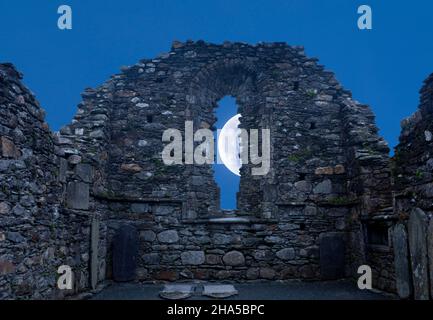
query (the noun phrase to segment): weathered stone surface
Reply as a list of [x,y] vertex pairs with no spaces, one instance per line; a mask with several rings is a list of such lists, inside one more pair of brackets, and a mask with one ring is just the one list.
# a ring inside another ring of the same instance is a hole
[[[97,214],[69,208],[71,189],[66,192],[68,183],[78,182],[81,178],[76,174],[74,165],[82,162],[81,154],[78,147],[73,145],[74,139],[70,136],[58,136],[50,132],[48,125],[44,121],[44,113],[34,96],[20,81],[21,75],[9,64],[0,64],[0,231],[0,275],[0,301],[7,292],[7,299],[56,299],[68,295],[91,290],[91,274],[93,266],[91,259],[91,245],[90,214]],[[57,297],[56,279],[52,271],[64,263],[72,267],[75,276],[74,291],[65,291]],[[102,244],[97,251],[100,255],[99,267],[104,266],[106,251],[105,234],[101,234]],[[80,158],[80,162],[66,160],[72,155]],[[101,272],[97,275],[105,281],[105,274]],[[65,134],[73,134],[72,130],[63,130]]]
[[315,173],[317,175],[330,175],[334,174],[334,168],[330,167],[318,167],[320,168],[316,168]]
[[[107,271],[114,269],[116,248],[110,246],[121,223],[132,223],[141,231],[137,257],[140,264],[134,275],[141,279],[171,281],[181,279],[226,280],[253,279],[318,279],[318,251],[319,235],[337,231],[360,234],[360,212],[367,221],[388,212],[392,202],[387,146],[378,135],[370,108],[351,99],[350,94],[339,85],[332,73],[304,55],[303,49],[279,43],[250,45],[239,43],[211,44],[193,41],[175,46],[172,52],[153,60],[143,59],[135,65],[126,68],[96,89],[86,89],[73,122],[62,130],[56,139],[52,138],[37,102],[19,81],[20,76],[10,65],[0,64],[0,136],[9,137],[22,154],[19,160],[10,157],[0,160],[0,201],[9,204],[8,213],[0,216],[6,255],[12,261],[26,261],[17,266],[19,277],[29,280],[30,286],[8,274],[0,284],[0,292],[12,292],[13,298],[29,291],[28,295],[50,297],[55,285],[48,266],[57,265],[60,259],[71,265],[76,275],[76,291],[86,291],[93,285],[92,240],[91,216],[101,214],[98,256],[98,279],[105,279],[105,257],[109,257]],[[216,119],[211,109],[226,94],[235,96],[243,113],[242,124],[247,128],[263,128],[272,123],[271,172],[264,176],[253,176],[249,165],[243,168],[238,198],[238,211],[230,213],[219,210],[220,191],[215,183],[211,166],[166,166],[160,157],[164,146],[161,138],[166,127],[184,129],[187,118],[196,120],[193,126],[213,129]],[[381,289],[393,290],[392,253],[365,252],[360,237],[347,243],[349,263],[365,255],[378,275],[375,281]],[[27,242],[13,242],[7,238],[8,232],[19,232]],[[88,184],[88,197],[77,197],[81,190],[79,183]],[[428,178],[428,167],[421,168],[418,177]],[[205,264],[184,266],[182,260]],[[418,124],[428,118],[423,111]],[[26,221],[17,227],[14,218]],[[24,252],[9,248],[30,247]],[[314,171],[319,167],[324,169],[319,176]],[[422,127],[422,134],[431,127]]]
[[428,250],[428,261],[429,269],[430,289],[431,299],[433,299],[433,218],[430,218],[427,235],[428,234],[427,242]]
[[95,290],[97,286],[99,277],[98,276],[100,266],[98,254],[99,252],[100,225],[98,217],[93,217],[91,225],[91,244],[90,251],[91,255],[90,268],[90,280],[92,289]]
[[77,166],[75,168],[75,172],[78,177],[83,181],[81,182],[90,183],[91,181],[92,167],[88,164],[77,164]]
[[136,273],[136,277],[138,281],[148,280],[149,274],[146,268],[137,268]]
[[244,265],[245,261],[245,257],[244,256],[241,252],[237,251],[232,251],[227,253],[226,253],[223,258],[223,260],[226,265],[233,266],[239,266]]
[[206,254],[206,264],[215,265],[221,264],[222,263],[222,259],[221,256],[212,254],[208,254],[207,256]]
[[255,250],[254,253],[254,258],[258,261],[268,261],[273,260],[275,256],[271,250]]
[[12,158],[16,159],[20,157],[21,153],[20,152],[16,146],[13,141],[5,137],[0,137],[0,145],[2,153],[2,156],[5,158]]
[[0,261],[0,275],[5,275],[16,272],[15,271],[15,267],[13,263],[9,261],[1,260]]
[[231,243],[232,239],[232,237],[231,235],[221,234],[215,234],[212,238],[212,242],[217,245],[225,245]]
[[271,268],[261,268],[260,271],[260,277],[264,279],[271,280],[273,280],[275,278],[276,274],[275,270],[274,270]]
[[59,181],[63,183],[64,183],[67,181],[67,177],[68,163],[66,159],[62,158],[60,159],[59,174]]
[[205,255],[203,251],[186,251],[181,254],[181,258],[183,266],[184,265],[200,265],[204,263],[205,261]]
[[161,232],[157,235],[158,241],[160,241],[162,243],[175,243],[179,241],[179,237],[177,231],[173,230],[169,230]]
[[192,296],[194,292],[194,287],[193,285],[185,284],[177,284],[175,285],[165,285],[163,289],[160,293],[161,298],[171,300],[179,300],[186,299]]
[[142,256],[143,263],[146,265],[152,265],[159,264],[160,262],[160,257],[158,253],[149,253]]
[[141,172],[143,169],[137,164],[122,164],[121,168],[123,171],[135,173]]
[[67,199],[68,207],[72,209],[85,210],[89,210],[89,185],[85,183],[79,182],[69,182],[67,189]]
[[238,292],[233,285],[205,285],[203,291],[203,295],[209,297],[219,299],[223,299],[238,295]]
[[428,264],[427,257],[427,232],[428,222],[426,214],[420,208],[416,208],[411,212],[408,224],[408,237],[411,260],[413,281],[414,298],[418,300],[428,300],[429,298]]
[[131,206],[131,210],[133,213],[137,213],[141,214],[150,212],[151,208],[150,208],[149,204],[145,203],[133,203]]
[[169,206],[162,206],[160,205],[155,208],[154,214],[158,216],[162,216],[171,215],[169,214],[173,213],[173,208]]
[[276,253],[277,257],[283,260],[291,260],[295,258],[295,250],[292,248],[286,248],[281,250]]
[[14,243],[21,243],[26,242],[26,238],[22,236],[22,234],[18,232],[9,232],[6,234],[6,238],[10,241]]
[[156,233],[151,230],[148,230],[140,232],[140,238],[144,241],[148,242],[152,242],[156,240]]
[[178,273],[175,271],[165,270],[161,270],[163,271],[160,271],[155,274],[155,279],[159,280],[168,281],[176,281],[178,278]]
[[336,167],[335,165],[334,172],[337,176],[338,175],[344,174],[346,171],[345,167],[342,165],[337,165]]
[[400,223],[395,226],[393,230],[393,240],[395,260],[396,279],[397,291],[400,298],[405,299],[409,298],[412,293],[412,277],[410,271],[410,263],[408,245],[408,239],[406,229],[404,225]]
[[304,181],[300,181],[295,183],[295,188],[299,190],[299,191],[306,192],[310,192],[312,187],[310,182]]
[[327,179],[320,183],[315,187],[314,186],[313,192],[316,194],[328,194],[332,193],[332,185],[331,180]]
[[78,155],[72,155],[68,158],[68,162],[73,165],[77,165],[77,164],[81,163],[82,159],[82,157]]
[[10,211],[10,206],[5,202],[0,202],[0,214],[4,214],[5,215],[9,213]]
[[247,271],[246,276],[248,280],[255,280],[259,278],[260,270],[257,268],[249,268]]

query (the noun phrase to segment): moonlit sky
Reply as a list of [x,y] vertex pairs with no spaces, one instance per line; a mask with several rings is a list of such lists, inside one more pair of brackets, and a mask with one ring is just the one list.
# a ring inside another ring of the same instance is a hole
[[[71,121],[84,88],[98,86],[123,65],[131,65],[143,58],[152,58],[160,53],[169,51],[173,40],[202,39],[209,42],[242,41],[249,43],[283,41],[293,45],[304,45],[308,56],[317,57],[326,68],[335,72],[337,78],[346,88],[351,90],[355,99],[372,107],[382,134],[392,147],[397,144],[401,120],[415,111],[419,102],[418,93],[423,81],[433,70],[433,1],[424,0],[402,1],[366,0],[361,1],[339,0],[269,0],[265,1],[255,0],[121,0],[88,1],[78,0],[0,0],[0,61],[13,62],[25,76],[24,81],[35,94],[47,112],[47,120],[54,131]],[[232,186],[237,183],[229,172],[221,172],[217,169],[216,177],[222,189],[222,205],[226,208],[232,207],[234,198]],[[357,27],[357,7],[368,3],[373,9],[373,31],[360,31]],[[73,31],[60,31],[57,27],[57,8],[63,4],[71,5],[73,12]],[[236,114],[233,107],[228,109],[227,120]]]
[[[221,209],[235,209],[237,204],[236,195],[239,190],[240,177],[234,174],[222,163],[217,163],[214,165],[215,179],[221,190]],[[221,130],[227,122],[233,117],[238,114],[238,109],[235,98],[227,96],[218,102],[218,107],[216,111],[217,122],[215,125],[216,128]]]

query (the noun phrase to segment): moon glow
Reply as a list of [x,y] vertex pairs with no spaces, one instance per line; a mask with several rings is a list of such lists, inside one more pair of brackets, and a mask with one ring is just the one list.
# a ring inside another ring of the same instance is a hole
[[226,167],[235,175],[240,176],[240,169],[242,165],[240,157],[240,137],[241,129],[239,129],[241,115],[239,114],[230,119],[224,126],[220,132],[218,138],[218,154],[221,160]]

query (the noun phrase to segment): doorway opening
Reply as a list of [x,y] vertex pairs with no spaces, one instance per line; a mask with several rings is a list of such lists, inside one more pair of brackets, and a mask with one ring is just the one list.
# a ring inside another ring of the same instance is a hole
[[237,132],[239,118],[238,113],[238,108],[235,97],[227,96],[218,102],[218,106],[215,112],[217,119],[215,126],[216,130],[215,134],[216,142],[216,154],[217,160],[214,165],[214,178],[220,190],[220,209],[226,211],[232,211],[237,209],[237,195],[239,191],[240,179],[240,162],[238,162],[239,154],[239,145],[235,136]]

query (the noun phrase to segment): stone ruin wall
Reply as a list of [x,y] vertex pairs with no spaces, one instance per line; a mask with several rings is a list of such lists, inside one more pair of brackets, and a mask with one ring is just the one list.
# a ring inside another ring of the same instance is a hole
[[[69,210],[66,205],[67,179],[73,176],[74,158],[67,161],[58,145],[56,137],[50,132],[48,125],[44,121],[45,114],[32,94],[19,80],[23,77],[9,64],[0,64],[0,214],[0,299],[24,298],[45,299],[62,297],[64,293],[56,290],[58,266],[67,264],[75,270],[75,279],[77,291],[89,288],[90,230],[94,213]],[[100,241],[100,250],[103,251],[104,242]]]
[[433,211],[433,83],[433,74],[427,78],[421,91],[420,104],[418,111],[408,118],[402,121],[402,131],[399,144],[396,149],[393,165],[395,192],[395,203],[394,212],[399,221],[393,230],[393,237],[397,247],[395,253],[396,257],[397,285],[399,296],[406,298],[413,295],[417,299],[428,299],[433,296],[433,221],[432,217]]
[[[98,146],[106,144],[92,155],[100,160],[98,178],[93,188],[94,195],[107,218],[109,244],[118,226],[125,223],[134,224],[140,233],[139,280],[226,279],[238,280],[261,279],[320,278],[319,247],[321,235],[331,233],[349,239],[358,237],[352,229],[351,213],[359,196],[377,195],[376,190],[367,190],[363,184],[347,185],[347,163],[365,161],[364,170],[373,172],[368,159],[375,157],[379,160],[386,180],[387,148],[378,136],[368,107],[360,106],[340,87],[332,74],[304,55],[302,48],[293,48],[283,44],[259,45],[255,47],[243,44],[210,45],[200,42],[184,44],[175,43],[172,51],[156,59],[140,61],[137,65],[125,68],[100,89],[87,91],[75,122],[62,131],[62,137],[73,144],[74,139],[98,139]],[[185,120],[192,120],[196,128],[212,128],[216,120],[213,112],[219,100],[227,95],[235,95],[242,115],[241,126],[245,128],[270,128],[273,148],[270,174],[264,177],[253,177],[245,165],[240,185],[238,216],[248,219],[230,224],[215,223],[212,218],[224,216],[218,206],[219,198],[211,166],[163,166],[161,159],[163,130],[174,127],[184,132]],[[347,275],[353,275],[355,259],[351,253],[359,251],[357,259],[364,259],[362,244],[347,250]],[[384,207],[384,203],[376,203],[364,213],[367,217]],[[369,157],[362,153],[365,146],[357,142],[370,144]],[[93,141],[83,149],[94,149]],[[363,178],[355,169],[350,174]],[[352,195],[348,188],[357,189]],[[108,111],[100,105],[109,105]],[[358,115],[352,111],[359,107]],[[356,159],[349,158],[357,152]]]
[[[95,288],[98,282],[112,278],[112,244],[114,235],[122,224],[134,225],[140,236],[137,279],[174,281],[192,279],[214,280],[295,279],[323,279],[320,262],[322,241],[342,238],[345,245],[345,277],[355,277],[358,266],[368,263],[373,269],[374,287],[391,292],[396,290],[393,243],[382,246],[371,246],[366,240],[370,224],[392,226],[396,218],[392,208],[391,175],[387,144],[379,137],[370,108],[353,100],[350,93],[342,88],[331,73],[303,54],[302,48],[279,43],[252,45],[237,43],[214,45],[201,42],[173,43],[172,51],[152,60],[143,60],[131,67],[127,67],[97,89],[86,89],[73,122],[54,135],[47,129],[41,134],[49,161],[38,159],[39,166],[53,170],[45,184],[53,202],[38,207],[43,219],[33,218],[33,224],[50,230],[50,238],[20,255],[17,250],[9,250],[11,241],[6,234],[0,243],[1,287],[3,298],[24,297],[52,297],[63,293],[54,290],[56,268],[62,264],[69,264],[76,273],[75,293]],[[265,177],[252,177],[249,166],[243,167],[236,217],[229,222],[219,207],[219,190],[214,180],[211,166],[165,166],[161,161],[162,133],[169,128],[179,128],[183,133],[186,119],[194,122],[194,128],[214,128],[216,103],[227,94],[236,97],[243,128],[271,128],[271,172]],[[4,70],[1,79],[8,85],[1,95],[2,129],[1,136],[10,137],[18,149],[25,148],[12,135],[13,127],[5,122],[14,116],[21,117],[30,111],[19,112],[14,103],[19,94],[13,86],[19,86],[26,95],[25,104],[41,109],[16,77],[7,76]],[[12,200],[18,197],[0,193],[8,208],[0,219],[8,232],[15,229],[4,221],[14,221]],[[52,258],[43,271],[28,264],[26,258],[41,255],[49,248]],[[19,279],[30,279],[25,273],[40,278],[30,282],[27,295],[17,291]],[[45,126],[41,117],[25,128],[33,135],[32,126]],[[8,170],[0,172],[5,178],[14,177],[15,173]],[[40,150],[40,144],[29,144],[35,155]],[[2,155],[2,163],[16,161]],[[31,238],[27,230],[22,232],[23,238]],[[2,64],[2,70],[12,68]]]

